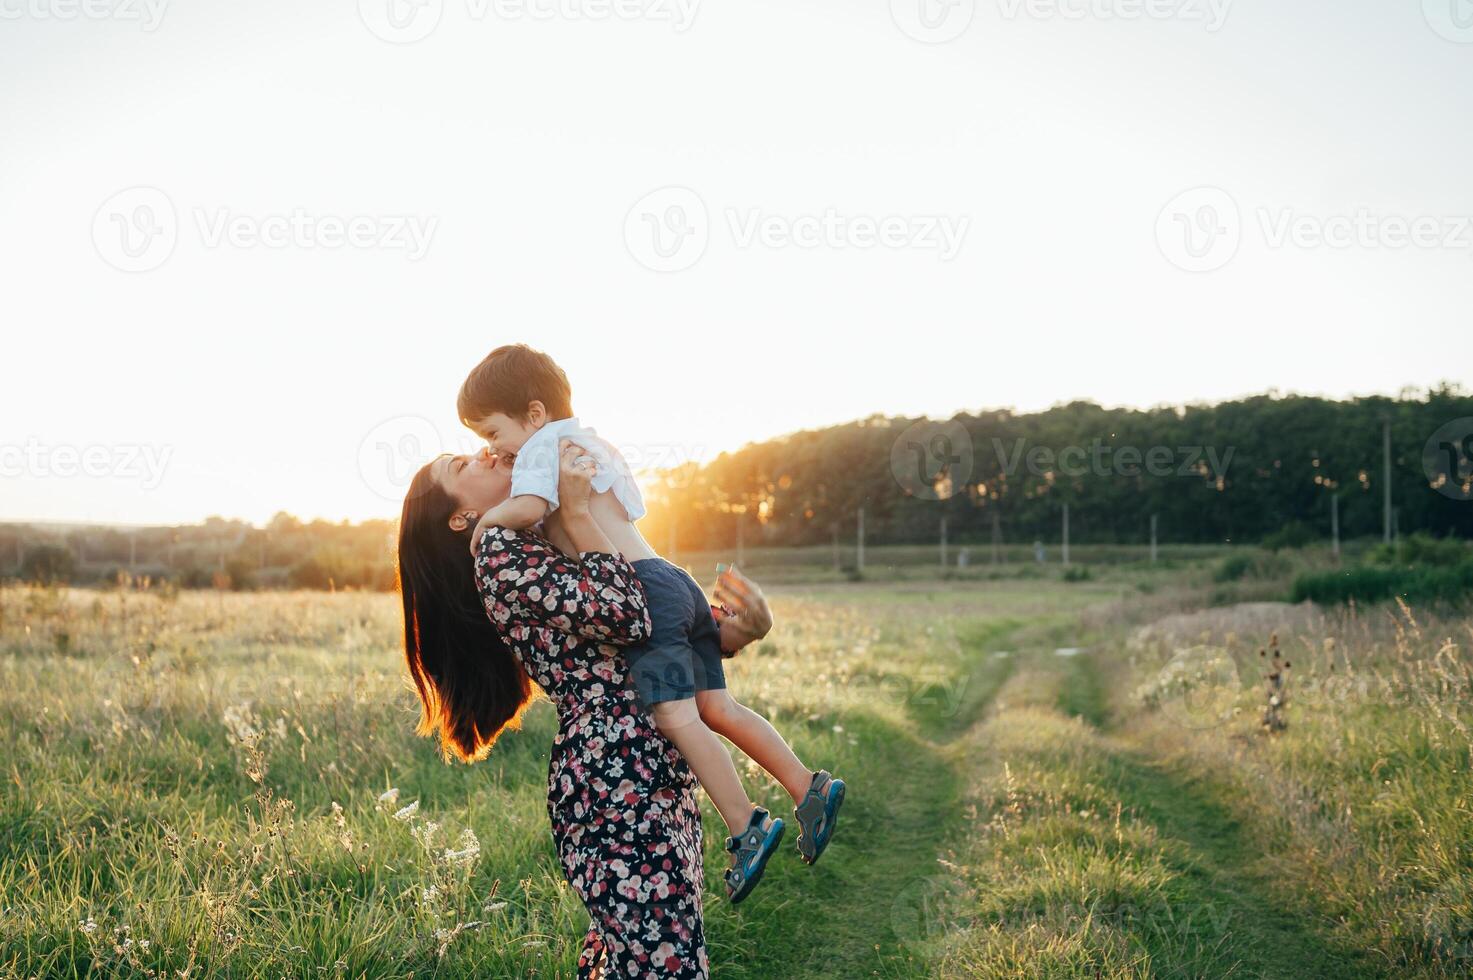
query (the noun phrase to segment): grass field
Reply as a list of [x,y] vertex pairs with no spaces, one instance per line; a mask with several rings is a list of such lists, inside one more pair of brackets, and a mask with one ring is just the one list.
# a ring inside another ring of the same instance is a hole
[[[722,826],[706,800],[708,933],[715,977],[1465,977],[1473,970],[1473,782],[1469,779],[1473,621],[1390,607],[1334,614],[1248,600],[1273,591],[1251,582],[1225,590],[1206,563],[1187,555],[1158,567],[1100,566],[1083,582],[1046,574],[1018,578],[790,583],[771,587],[778,627],[729,666],[730,687],[789,736],[805,761],[845,776],[851,789],[834,847],[811,869],[785,848],[752,898],[734,909],[721,898]],[[0,715],[6,728],[0,820],[0,976],[568,977],[587,918],[554,862],[542,796],[554,713],[542,703],[477,766],[447,765],[411,730],[418,714],[396,645],[396,598],[384,595],[89,592],[12,587],[0,591]],[[1262,733],[1264,647],[1274,631],[1290,663],[1286,731]],[[790,806],[766,776],[748,769],[753,795],[782,815]]]

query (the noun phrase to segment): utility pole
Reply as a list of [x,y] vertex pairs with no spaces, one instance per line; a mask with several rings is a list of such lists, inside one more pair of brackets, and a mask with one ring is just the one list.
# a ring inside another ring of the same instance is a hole
[[1391,448],[1390,417],[1383,417],[1383,467],[1384,471],[1383,514],[1383,526],[1384,541],[1389,544],[1392,540],[1392,497],[1391,474]]
[[862,572],[864,567],[864,561],[865,531],[864,527],[865,509],[863,503],[858,508],[857,529],[857,561],[856,566],[858,571]]
[[1152,514],[1150,521],[1150,561],[1153,565],[1157,562],[1158,550],[1158,539],[1157,535],[1158,527],[1158,514]]
[[740,566],[745,564],[744,549],[744,520],[745,510],[736,511],[737,529],[736,527],[736,542],[737,564]]
[[947,566],[947,521],[945,517],[940,518],[940,567],[944,570]]
[[1062,541],[1062,563],[1065,567],[1069,565],[1069,506],[1066,502],[1063,506]]
[[1337,565],[1340,560],[1340,538],[1338,498],[1338,493],[1333,493],[1332,498],[1332,555]]
[[129,539],[130,549],[129,568],[131,572],[136,569],[136,553],[137,531],[136,529],[130,533]]

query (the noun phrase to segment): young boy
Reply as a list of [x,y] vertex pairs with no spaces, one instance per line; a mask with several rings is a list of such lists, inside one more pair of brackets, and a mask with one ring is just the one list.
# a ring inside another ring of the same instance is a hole
[[715,735],[725,736],[780,782],[793,798],[800,831],[798,850],[811,865],[828,845],[846,785],[823,770],[809,771],[767,720],[734,700],[726,690],[719,624],[700,586],[682,569],[656,554],[633,525],[646,512],[640,492],[620,452],[573,417],[570,386],[564,372],[547,355],[520,344],[496,348],[469,374],[459,393],[458,408],[461,421],[486,440],[494,453],[513,459],[510,498],[480,517],[472,541],[489,525],[525,531],[558,508],[559,441],[569,437],[594,458],[594,511],[614,546],[631,564],[644,588],[654,629],[648,643],[624,649],[637,696],[663,734],[680,750],[732,833],[725,842],[734,862],[725,874],[730,901],[739,903],[756,885],[783,833],[784,823],[750,801],[728,752]]

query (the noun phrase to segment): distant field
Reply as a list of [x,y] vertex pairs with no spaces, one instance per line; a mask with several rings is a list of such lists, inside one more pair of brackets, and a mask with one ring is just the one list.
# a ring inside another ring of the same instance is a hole
[[[1222,583],[1212,553],[1163,552],[1157,566],[1097,556],[1088,580],[1062,581],[1060,571],[976,580],[823,577],[818,555],[804,584],[769,576],[779,626],[730,666],[732,691],[774,720],[808,762],[845,775],[852,787],[835,845],[815,869],[783,852],[752,899],[733,910],[721,897],[721,825],[706,800],[708,930],[716,977],[1465,977],[1473,966],[1473,780],[1469,780],[1473,623],[1390,606],[1333,614],[1257,601],[1282,595],[1298,557]],[[412,731],[417,709],[402,669],[395,597],[370,593],[156,593],[0,589],[0,717],[7,729],[0,816],[0,977],[168,976],[211,977],[568,977],[587,917],[553,860],[542,794],[554,713],[543,703],[478,766],[446,765]],[[1261,733],[1263,647],[1275,630],[1290,668],[1286,731]],[[780,790],[747,767],[753,794],[787,814]],[[761,578],[771,558],[753,549],[745,565]],[[704,555],[679,556],[702,579]]]

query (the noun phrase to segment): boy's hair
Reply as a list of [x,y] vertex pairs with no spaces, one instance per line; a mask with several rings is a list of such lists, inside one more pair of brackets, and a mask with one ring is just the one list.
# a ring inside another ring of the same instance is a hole
[[463,423],[470,427],[491,414],[499,412],[517,420],[525,420],[529,403],[535,399],[543,403],[550,419],[555,420],[573,417],[570,384],[563,370],[547,355],[524,344],[512,344],[496,348],[472,370],[462,385],[458,396],[457,411]]

